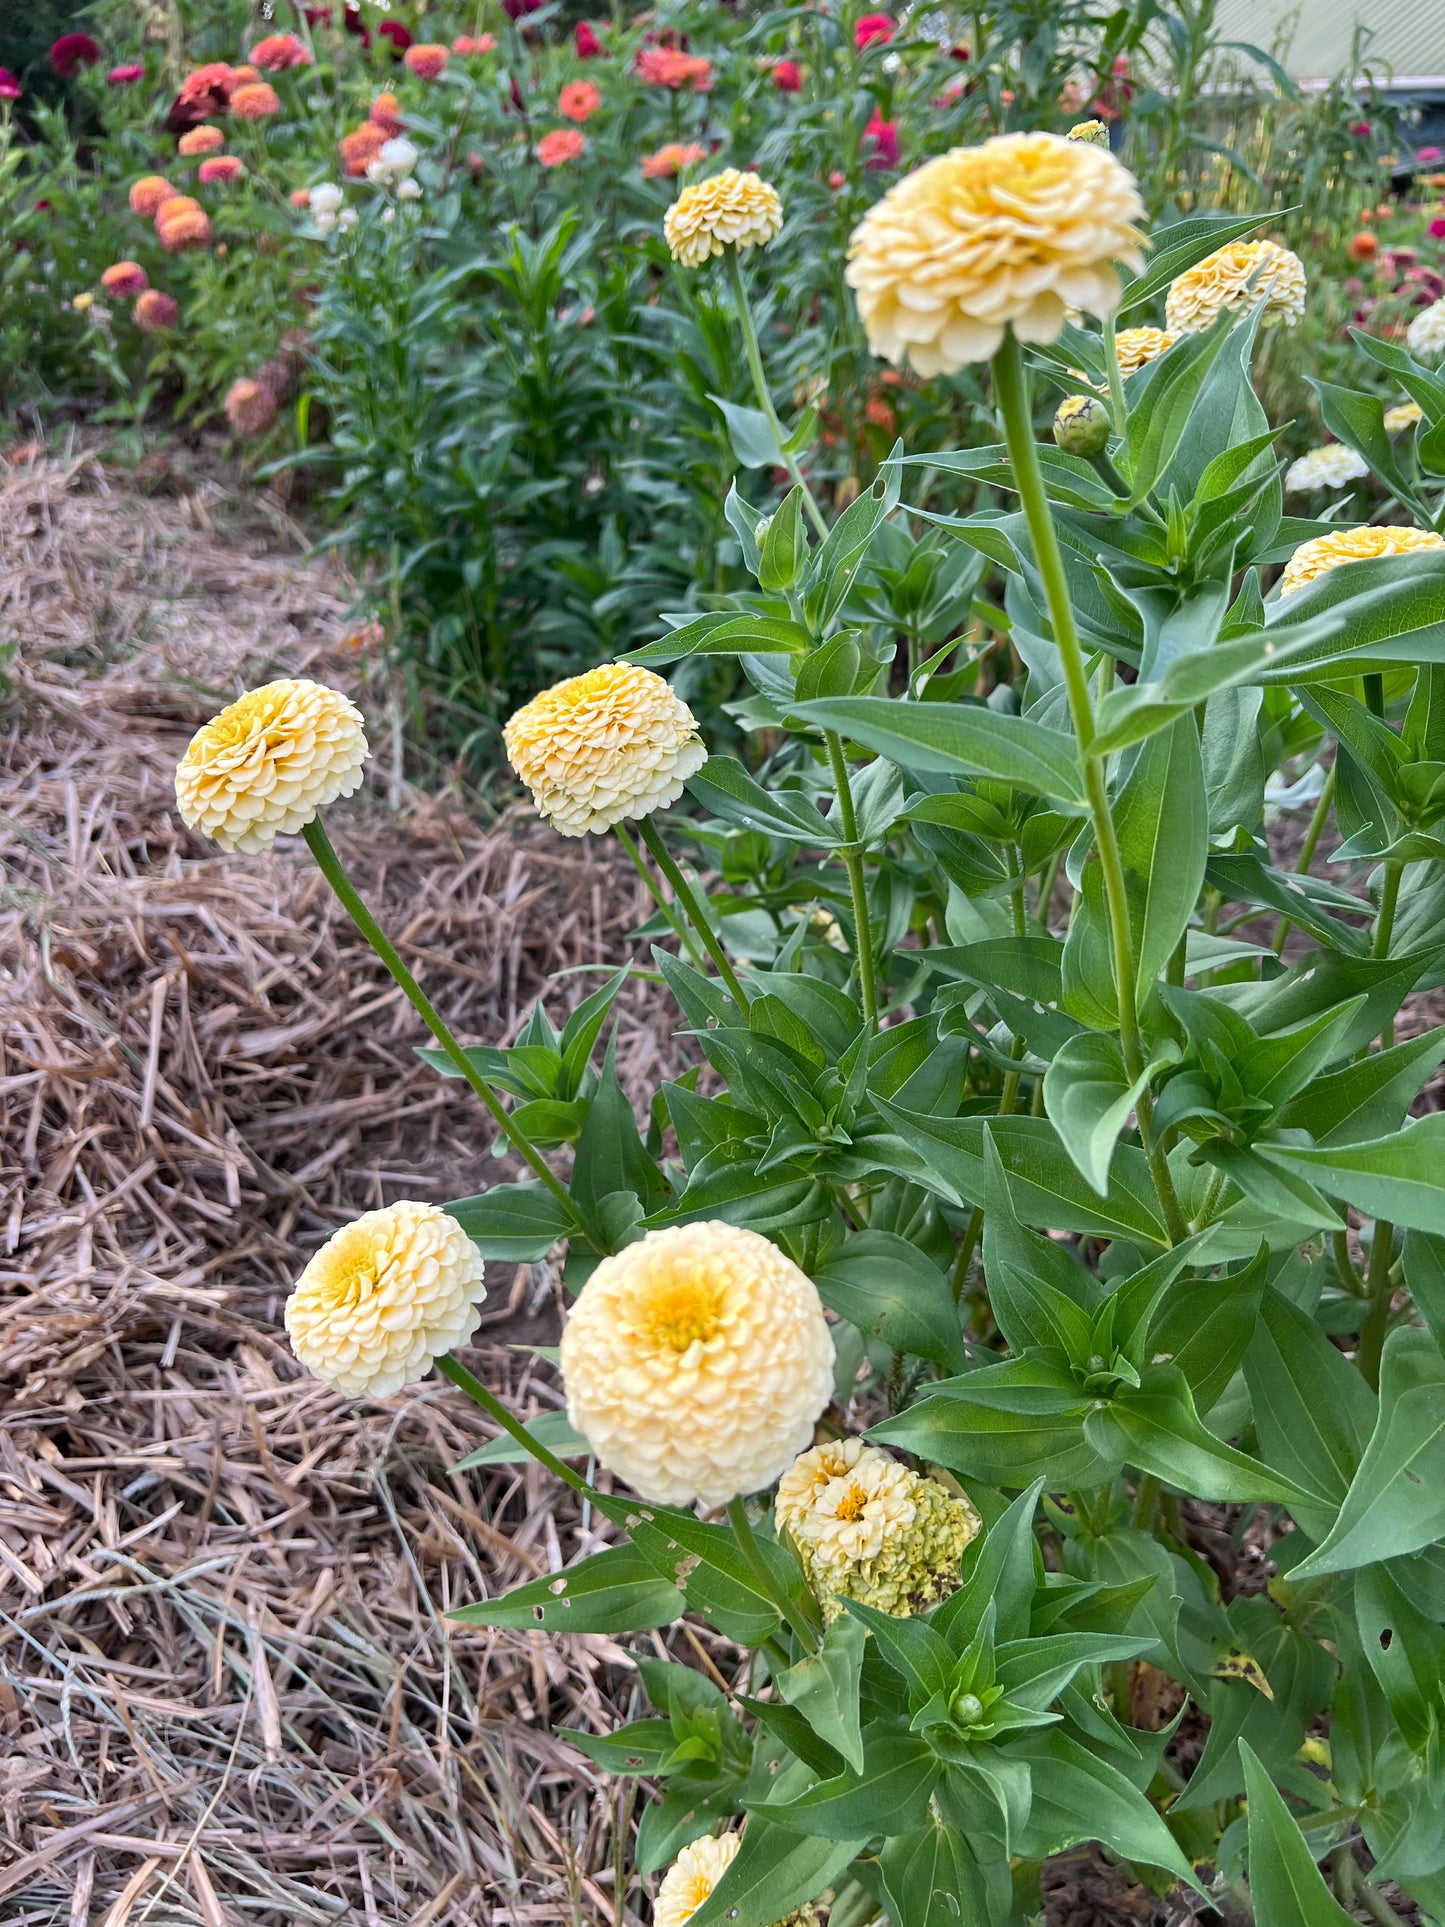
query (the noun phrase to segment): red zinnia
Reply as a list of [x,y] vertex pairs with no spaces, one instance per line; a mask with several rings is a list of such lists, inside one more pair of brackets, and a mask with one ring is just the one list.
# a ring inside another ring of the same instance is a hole
[[577,58],[588,59],[602,56],[604,49],[595,30],[587,21],[577,22],[574,34],[574,47]]
[[772,74],[773,83],[778,90],[785,93],[796,93],[802,90],[802,70],[798,63],[788,60],[779,62],[773,69]]
[[74,73],[78,67],[94,65],[100,60],[100,50],[95,40],[88,33],[76,32],[60,36],[49,49],[49,63],[58,76],[67,77]]
[[862,16],[855,25],[855,46],[860,53],[873,43],[885,44],[892,40],[895,28],[894,20],[886,14],[878,13]]
[[864,147],[871,141],[873,147],[865,164],[870,171],[881,171],[897,166],[900,154],[900,143],[897,123],[884,121],[876,109],[864,131]]
[[391,41],[394,57],[400,58],[412,44],[412,35],[400,22],[387,21],[380,24],[377,31],[379,35]]

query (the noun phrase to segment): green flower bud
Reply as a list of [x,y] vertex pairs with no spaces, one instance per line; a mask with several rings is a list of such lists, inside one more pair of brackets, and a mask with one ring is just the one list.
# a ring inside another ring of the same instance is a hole
[[985,1710],[981,1700],[974,1694],[965,1692],[958,1695],[953,1702],[952,1711],[954,1718],[959,1725],[967,1727],[981,1720]]
[[1092,396],[1074,395],[1065,398],[1056,411],[1052,429],[1054,439],[1059,448],[1075,456],[1090,457],[1102,454],[1107,444],[1111,425],[1109,413],[1101,401]]

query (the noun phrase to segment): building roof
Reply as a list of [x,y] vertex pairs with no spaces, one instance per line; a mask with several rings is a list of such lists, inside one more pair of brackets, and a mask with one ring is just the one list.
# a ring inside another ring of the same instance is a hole
[[1445,0],[1218,0],[1217,29],[1222,39],[1242,40],[1279,55],[1281,41],[1287,42],[1281,63],[1298,80],[1322,80],[1334,77],[1348,65],[1357,24],[1372,29],[1363,57],[1372,70],[1386,69],[1396,87],[1424,80],[1445,86]]

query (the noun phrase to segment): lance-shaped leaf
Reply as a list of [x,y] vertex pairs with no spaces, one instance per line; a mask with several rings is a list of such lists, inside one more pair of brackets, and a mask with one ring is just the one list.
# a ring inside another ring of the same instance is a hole
[[845,1613],[828,1628],[821,1647],[776,1676],[778,1689],[785,1701],[805,1718],[812,1730],[856,1772],[864,1766],[859,1704],[860,1677],[866,1633],[860,1622]]
[[888,1839],[878,1861],[890,1920],[897,1927],[961,1927],[961,1923],[988,1919],[988,1891],[972,1849],[962,1831],[931,1811],[921,1829]]
[[1141,1092],[1147,1087],[1153,1066],[1146,1067],[1134,1081],[1128,1078],[1118,1040],[1105,1033],[1085,1032],[1067,1041],[1053,1059],[1043,1081],[1044,1106],[1066,1150],[1087,1182],[1102,1198],[1108,1195],[1109,1171],[1116,1145]]
[[597,1553],[563,1573],[534,1580],[495,1600],[482,1601],[453,1609],[447,1617],[472,1625],[600,1634],[647,1630],[669,1624],[679,1618],[689,1603],[678,1589],[660,1577],[634,1546],[624,1545]]
[[840,841],[838,831],[824,818],[809,798],[793,790],[763,790],[736,759],[715,755],[687,781],[691,792],[703,806],[725,820],[753,830],[818,847],[828,847]]
[[1041,1858],[1094,1839],[1123,1859],[1161,1868],[1192,1887],[1199,1883],[1167,1827],[1147,1798],[1122,1772],[1058,1729],[1033,1733],[1007,1750],[1010,1756],[1027,1762],[1033,1769],[1033,1802],[1023,1840],[1012,1842],[1015,1851]]
[[1369,1215],[1398,1225],[1445,1235],[1445,1113],[1436,1112],[1388,1136],[1363,1142],[1307,1149],[1260,1142],[1255,1149],[1270,1164],[1298,1176]]
[[794,713],[820,729],[832,730],[912,771],[989,777],[1062,802],[1073,811],[1087,807],[1086,787],[1071,736],[1025,717],[1001,715],[981,705],[900,702],[883,697],[851,697],[799,704]]
[[883,1340],[896,1350],[932,1360],[952,1372],[964,1371],[967,1362],[958,1309],[944,1274],[916,1245],[890,1232],[866,1230],[847,1239],[840,1250],[813,1274],[822,1302],[868,1335]]
[[688,1927],[772,1927],[835,1882],[867,1842],[867,1831],[852,1839],[811,1838],[770,1826],[755,1813],[744,1829],[741,1847],[716,1887],[692,1917]]
[[539,1183],[499,1185],[478,1196],[450,1201],[445,1208],[477,1246],[482,1256],[502,1262],[533,1263],[542,1260],[558,1241],[576,1231],[576,1223],[550,1191]]
[[1259,1321],[1243,1361],[1260,1450],[1266,1461],[1279,1472],[1321,1495],[1318,1502],[1295,1504],[1300,1526],[1318,1540],[1328,1531],[1354,1477],[1375,1423],[1377,1400],[1363,1379],[1307,1313],[1276,1290],[1269,1290],[1262,1301]]
[[1122,1387],[1108,1404],[1091,1412],[1085,1424],[1085,1435],[1105,1453],[1110,1452],[1186,1492],[1214,1500],[1241,1503],[1259,1502],[1285,1504],[1319,1497],[1215,1437],[1200,1421],[1184,1375],[1173,1365],[1157,1365],[1146,1371],[1140,1388]]
[[1012,1490],[1038,1478],[1065,1487],[1102,1483],[1117,1472],[1125,1455],[1110,1441],[1092,1442],[1086,1435],[1085,1422],[1094,1408],[1067,1370],[1036,1359],[1010,1359],[937,1385],[931,1395],[871,1429],[870,1435],[969,1476]]
[[942,1768],[928,1743],[908,1732],[879,1726],[864,1733],[865,1764],[862,1772],[850,1770],[830,1780],[821,1781],[802,1794],[784,1802],[748,1802],[750,1812],[791,1831],[840,1841],[854,1839],[864,1832],[880,1833],[889,1827],[905,1831],[921,1826],[928,1810],[928,1801]]
[[1246,1775],[1250,1890],[1255,1919],[1272,1927],[1352,1927],[1352,1919],[1330,1893],[1298,1826],[1255,1751],[1241,1740],[1240,1753]]

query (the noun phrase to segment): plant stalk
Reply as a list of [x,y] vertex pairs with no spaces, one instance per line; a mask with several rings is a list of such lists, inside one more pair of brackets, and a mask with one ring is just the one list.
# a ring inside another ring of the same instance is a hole
[[775,407],[767,381],[755,326],[743,279],[737,247],[729,246],[726,251],[727,271],[743,336],[745,351],[759,405],[773,432],[783,464],[793,484],[801,489],[806,512],[820,540],[826,539],[829,530],[809,486],[803,476],[795,456],[786,447],[788,438]]
[[663,873],[719,972],[725,986],[745,1018],[749,1010],[749,1001],[742,989],[738,978],[696,896],[665,844],[652,816],[640,819],[639,829],[643,842]]
[[859,972],[860,992],[865,1022],[871,1029],[876,1023],[877,997],[871,926],[862,856],[857,840],[857,823],[849,772],[840,737],[834,731],[824,731],[824,738],[838,798],[841,822],[846,841],[843,856],[849,879],[855,926],[855,949]]
[[695,965],[701,970],[705,961],[687,924],[678,914],[674,904],[661,889],[627,830],[624,822],[619,820],[613,828],[653,900]]
[[746,1511],[746,1502],[742,1495],[735,1495],[727,1504],[727,1516],[743,1556],[764,1594],[777,1609],[807,1652],[816,1651],[820,1644],[818,1634],[801,1616],[776,1583],[765,1561]]
[[529,1434],[521,1423],[493,1393],[450,1354],[435,1360],[436,1370],[463,1391],[535,1460],[584,1498],[592,1497],[591,1489],[583,1479],[547,1448]]
[[[1295,874],[1303,875],[1308,873],[1333,802],[1335,783],[1335,766],[1332,764],[1325,777],[1320,796],[1310,819],[1299,858],[1295,865]],[[1281,956],[1288,931],[1294,921],[1287,915],[1281,915],[1271,944],[1276,956]]]

